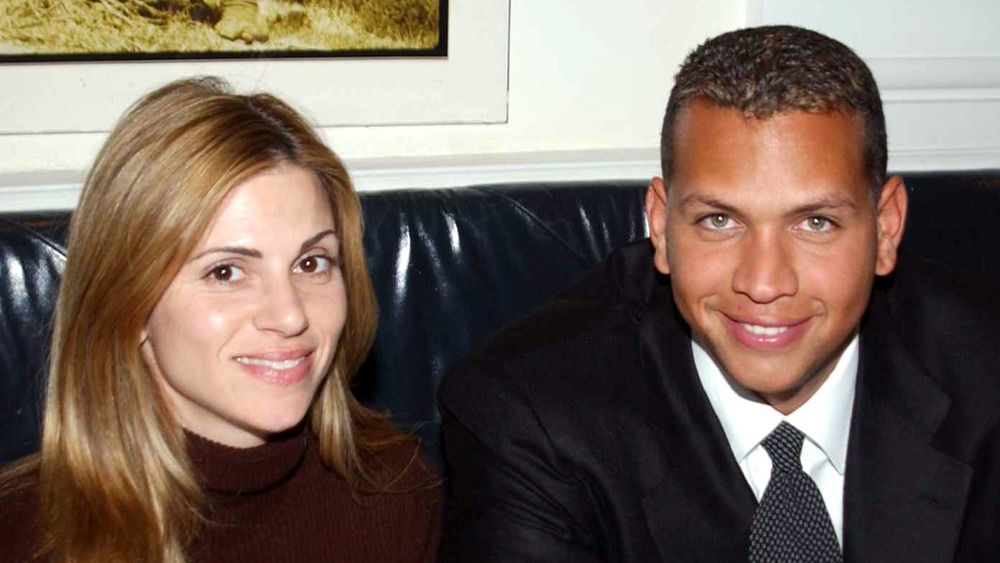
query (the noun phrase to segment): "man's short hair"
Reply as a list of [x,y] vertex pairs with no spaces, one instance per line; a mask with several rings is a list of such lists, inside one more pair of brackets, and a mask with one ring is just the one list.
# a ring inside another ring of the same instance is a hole
[[664,180],[669,184],[671,171],[673,126],[679,112],[695,99],[703,99],[717,106],[741,111],[747,118],[766,119],[774,115],[794,111],[806,111],[811,113],[854,112],[862,118],[864,141],[864,164],[873,195],[877,195],[886,178],[887,162],[887,145],[884,114],[877,85],[867,65],[846,45],[814,31],[792,26],[765,26],[728,32],[708,40],[688,55],[676,76],[667,106],[661,134],[661,161]]

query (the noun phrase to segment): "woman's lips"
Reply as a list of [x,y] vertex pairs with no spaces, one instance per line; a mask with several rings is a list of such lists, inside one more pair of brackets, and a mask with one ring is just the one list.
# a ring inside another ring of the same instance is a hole
[[243,356],[238,356],[234,358],[237,363],[252,376],[267,383],[283,386],[291,386],[305,379],[310,372],[312,364],[312,350],[301,350],[297,351],[279,351]]
[[765,351],[777,351],[789,346],[799,340],[807,329],[809,318],[800,321],[780,322],[755,322],[751,320],[738,320],[723,314],[730,332],[738,342],[751,349]]

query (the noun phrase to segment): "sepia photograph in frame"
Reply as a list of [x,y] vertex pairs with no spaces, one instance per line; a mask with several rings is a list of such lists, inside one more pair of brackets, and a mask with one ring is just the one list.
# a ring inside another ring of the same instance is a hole
[[0,2],[0,62],[92,61],[112,60],[280,58],[297,57],[447,57],[448,0],[4,0]]

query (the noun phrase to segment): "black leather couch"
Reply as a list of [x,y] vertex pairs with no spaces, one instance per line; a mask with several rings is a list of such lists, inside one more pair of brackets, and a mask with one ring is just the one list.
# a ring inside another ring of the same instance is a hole
[[[643,181],[585,183],[497,185],[455,189],[363,193],[368,258],[381,309],[380,325],[375,346],[357,381],[357,392],[368,404],[389,409],[400,426],[414,427],[439,468],[442,459],[435,391],[448,366],[498,327],[532,310],[589,269],[614,248],[644,235]],[[0,215],[0,308],[4,318],[0,335],[0,465],[37,449],[50,319],[63,266],[68,212]],[[1000,170],[903,174],[911,194],[910,214],[903,251],[956,268],[1000,278]]]

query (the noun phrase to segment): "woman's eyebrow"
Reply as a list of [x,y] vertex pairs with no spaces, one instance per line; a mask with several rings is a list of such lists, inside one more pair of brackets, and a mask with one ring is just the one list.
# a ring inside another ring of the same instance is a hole
[[223,246],[208,249],[192,257],[188,262],[194,261],[204,256],[215,253],[228,253],[237,254],[253,258],[262,258],[262,253],[258,250],[250,248],[238,246]]
[[[189,262],[197,260],[207,255],[215,253],[229,253],[236,254],[258,259],[263,257],[262,252],[256,249],[239,246],[220,246],[207,249],[192,257]],[[303,242],[300,248],[300,253],[314,245],[327,236],[336,234],[335,230],[329,229],[318,233]]]
[[303,242],[300,248],[300,252],[304,252],[305,250],[319,242],[323,238],[330,235],[336,235],[336,233],[333,229],[329,229],[320,232]]

